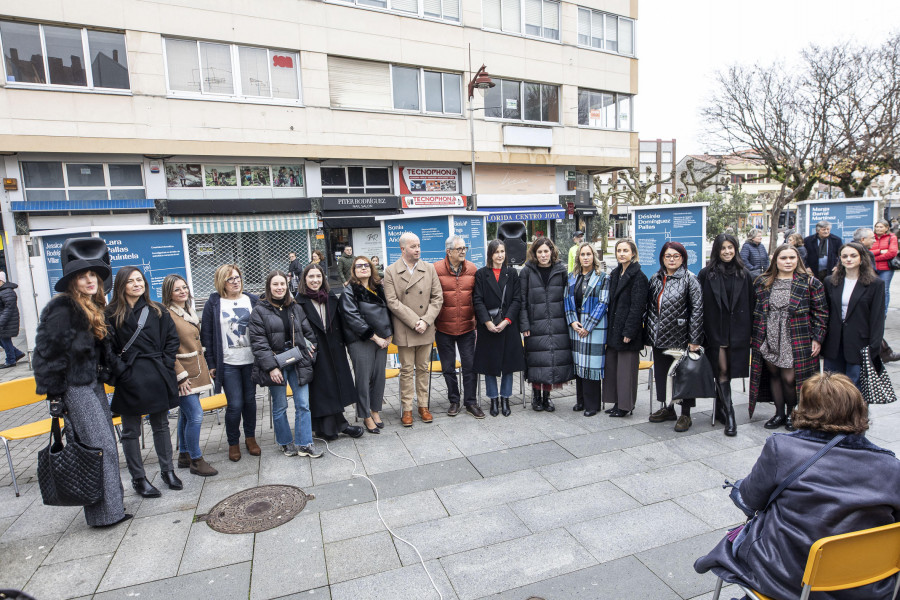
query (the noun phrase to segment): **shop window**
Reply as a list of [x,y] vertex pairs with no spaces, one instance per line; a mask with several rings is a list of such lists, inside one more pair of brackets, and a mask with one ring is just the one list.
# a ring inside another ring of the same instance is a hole
[[105,200],[119,200],[146,199],[146,194],[143,181],[142,166],[138,163],[73,163],[51,162],[21,162],[21,167],[26,199],[28,201]]
[[97,31],[80,28],[0,21],[0,39],[2,43],[6,83],[36,84],[89,89],[129,89],[129,80],[125,39],[122,33]]
[[321,169],[322,195],[365,194],[391,194],[390,167],[333,166],[323,166]]
[[[578,124],[586,126],[607,129],[632,130],[632,96],[627,94],[579,89],[578,94]],[[641,153],[641,162],[656,162],[656,153]],[[651,161],[644,161],[644,154],[651,157]]]
[[243,164],[238,165],[217,163],[212,164],[166,163],[165,168],[167,187],[172,188],[220,188],[225,187],[240,188],[304,188],[302,166],[299,164],[251,165]]
[[560,40],[560,3],[552,0],[483,0],[482,6],[483,12],[483,28],[508,33],[523,34],[527,36],[553,40]]
[[[488,89],[485,98],[485,117],[536,122],[559,123],[559,87],[554,85],[501,79],[494,81],[498,84],[493,88]],[[522,101],[520,106],[520,97]]]
[[634,39],[634,20],[629,18],[593,10],[587,8],[579,7],[578,12],[578,45],[607,51],[629,56],[635,56]]

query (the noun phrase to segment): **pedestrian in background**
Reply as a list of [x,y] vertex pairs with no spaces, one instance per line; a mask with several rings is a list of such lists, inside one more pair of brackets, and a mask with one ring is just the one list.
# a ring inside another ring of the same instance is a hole
[[378,274],[382,280],[384,276],[384,266],[380,262],[380,258],[376,255],[370,256],[370,261],[373,267],[374,272]]
[[802,261],[806,264],[807,256],[807,251],[804,245],[803,237],[798,233],[791,233],[787,238],[785,243],[795,247],[799,254]]
[[578,266],[577,252],[580,245],[584,240],[584,232],[580,230],[574,232],[573,237],[573,245],[569,248],[567,256],[567,272],[570,273],[574,272]]
[[748,270],[752,279],[758,277],[769,266],[769,257],[766,248],[762,245],[763,233],[761,229],[753,228],[748,234],[743,246],[740,250],[740,257],[744,265]]
[[838,263],[838,251],[843,243],[841,239],[831,233],[831,223],[823,220],[817,223],[814,234],[807,236],[804,240],[804,245],[807,251],[805,262],[807,269],[821,282],[829,275]]
[[12,367],[26,355],[12,343],[12,338],[18,335],[19,331],[20,319],[17,304],[17,284],[6,281],[6,274],[0,271],[0,345],[5,353],[5,363],[0,368],[7,368]]
[[884,283],[885,314],[889,306],[890,298],[890,287],[894,271],[891,269],[890,262],[898,253],[898,237],[891,233],[888,223],[885,219],[879,219],[874,226],[874,232],[875,240],[871,248],[871,252],[875,255],[876,274]]
[[337,262],[339,277],[340,277],[342,286],[346,286],[349,281],[352,274],[353,264],[354,259],[352,246],[348,245],[343,248],[342,253]]

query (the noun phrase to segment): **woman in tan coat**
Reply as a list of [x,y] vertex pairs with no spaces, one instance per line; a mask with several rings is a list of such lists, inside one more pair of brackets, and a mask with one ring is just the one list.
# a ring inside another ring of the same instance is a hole
[[175,364],[175,370],[180,403],[178,427],[179,468],[189,468],[192,474],[206,477],[216,475],[217,471],[204,460],[199,443],[203,412],[199,399],[199,393],[212,390],[212,382],[200,340],[200,321],[193,309],[192,297],[186,281],[178,275],[171,274],[165,278],[162,285],[163,304],[168,308],[177,331],[180,342]]

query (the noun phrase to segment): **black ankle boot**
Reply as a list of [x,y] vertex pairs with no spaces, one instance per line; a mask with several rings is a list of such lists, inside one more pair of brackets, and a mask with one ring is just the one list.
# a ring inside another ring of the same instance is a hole
[[541,395],[541,390],[533,387],[532,407],[534,411],[540,411],[544,410]]
[[167,485],[170,489],[175,490],[179,490],[183,489],[183,485],[182,481],[178,478],[174,471],[168,471],[164,472],[161,472],[161,478]]
[[730,437],[736,436],[736,424],[732,399],[730,382],[718,383],[722,408],[725,417],[724,422],[725,425],[724,434]]
[[145,498],[156,498],[161,496],[160,491],[151,484],[146,478],[142,477],[143,478],[137,478],[132,480],[132,486],[139,495]]
[[504,417],[510,416],[511,412],[509,402],[509,398],[505,397],[500,397],[501,408],[501,412]]
[[490,409],[489,411],[492,417],[498,416],[499,412],[499,398],[490,398]]
[[794,407],[793,405],[788,405],[786,409],[786,416],[784,422],[784,426],[786,430],[792,432],[797,430],[793,425],[792,414]]
[[553,403],[550,399],[550,391],[546,389],[543,393],[543,403],[542,401],[543,410],[547,412],[551,412],[555,411],[555,407]]
[[576,378],[576,401],[573,407],[573,411],[579,412],[584,410],[583,389],[583,383],[581,378]]

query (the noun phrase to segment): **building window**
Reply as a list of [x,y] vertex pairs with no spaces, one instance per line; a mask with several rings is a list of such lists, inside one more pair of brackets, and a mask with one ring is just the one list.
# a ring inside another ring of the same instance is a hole
[[300,164],[255,165],[241,164],[220,164],[166,163],[165,168],[167,188],[195,188],[246,187],[257,188],[261,187],[274,188],[304,188],[302,169]]
[[[578,121],[579,125],[605,129],[632,130],[632,96],[627,94],[579,89],[578,94]],[[656,152],[651,153],[641,153],[641,162],[656,162]],[[644,160],[644,154],[652,155],[649,161]]]
[[579,7],[578,12],[578,45],[588,47],[605,50],[628,56],[634,56],[635,52],[634,43],[634,20],[629,18]]
[[165,38],[165,55],[169,93],[176,96],[204,96],[248,100],[256,100],[299,103],[301,99],[299,59],[298,53],[271,49],[189,40]]
[[462,111],[461,89],[462,79],[460,74],[446,73],[411,67],[392,66],[392,81],[393,107],[398,110],[407,110],[434,113],[459,115]]
[[503,79],[495,79],[496,84],[494,88],[488,89],[485,95],[485,113],[486,117],[534,122],[559,123],[559,87],[554,85]]
[[483,28],[490,29],[547,39],[554,40],[560,40],[560,3],[550,0],[483,0]]
[[460,22],[460,0],[334,0],[349,4],[373,8],[378,8],[411,16],[425,17],[458,23]]
[[390,175],[390,167],[332,166],[322,166],[321,170],[322,195],[365,194],[391,194]]
[[26,198],[29,201],[102,200],[124,200],[145,199],[146,195],[144,186],[142,165],[138,163],[73,163],[51,162],[21,162],[21,166]]
[[91,89],[129,89],[129,79],[124,35],[120,33],[90,30],[86,29],[4,21],[0,21],[0,40],[2,44],[6,81],[10,83],[34,84]]

